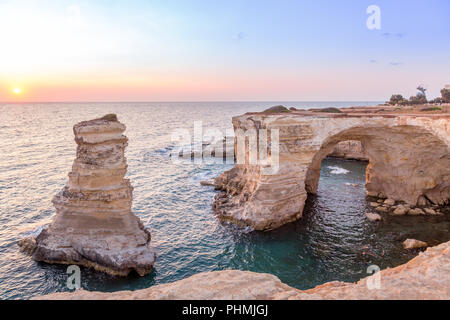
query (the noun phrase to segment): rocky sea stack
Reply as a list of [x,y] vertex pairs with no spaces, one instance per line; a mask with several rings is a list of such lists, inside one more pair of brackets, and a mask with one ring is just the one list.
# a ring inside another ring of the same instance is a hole
[[150,273],[156,257],[150,246],[151,237],[149,231],[145,229],[139,218],[134,215],[131,210],[133,188],[128,179],[123,179],[128,169],[124,153],[128,139],[122,134],[126,128],[124,124],[120,123],[113,113],[101,118],[78,123],[74,127],[75,140],[78,146],[76,155],[67,185],[52,200],[56,209],[56,214],[51,224],[42,230],[38,236],[22,239],[19,243],[23,251],[29,253],[35,260],[49,263],[74,264],[90,267],[115,275],[125,276],[134,270],[141,276]]

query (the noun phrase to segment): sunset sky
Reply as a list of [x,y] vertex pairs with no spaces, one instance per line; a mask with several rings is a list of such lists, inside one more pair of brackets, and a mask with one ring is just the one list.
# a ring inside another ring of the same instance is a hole
[[[343,100],[387,100],[393,92],[410,97],[419,83],[429,88],[429,98],[438,96],[440,89],[450,82],[450,0],[405,1],[379,0],[311,1],[264,1],[260,0],[236,1],[38,1],[0,1],[0,101],[199,101],[278,100],[282,101]],[[381,30],[369,30],[366,25],[368,6],[375,4],[381,8]]]

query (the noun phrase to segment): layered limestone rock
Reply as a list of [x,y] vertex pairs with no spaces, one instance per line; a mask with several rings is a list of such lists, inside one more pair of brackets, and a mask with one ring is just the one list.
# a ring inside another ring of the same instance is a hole
[[72,293],[57,293],[35,298],[50,300],[70,299],[75,300],[119,299],[132,300],[161,300],[165,299],[202,300],[259,300],[282,299],[300,300],[313,299],[338,299],[342,300],[353,299],[389,299],[393,300],[414,299],[450,299],[450,276],[450,241],[438,246],[430,248],[405,264],[391,269],[387,269],[354,283],[334,282],[325,283],[309,290],[299,290],[282,283],[277,277],[269,274],[262,274],[245,271],[231,270],[201,273],[173,283],[159,285],[136,291],[122,291],[111,293],[93,292],[78,290]]
[[[276,130],[279,134],[279,156],[269,155],[266,165],[248,161],[253,156],[248,147],[241,151],[245,160],[237,163],[233,168],[216,178],[215,187],[222,191],[215,198],[213,206],[219,217],[237,224],[249,226],[257,230],[270,230],[301,217],[305,201],[308,193],[316,193],[320,175],[321,162],[341,141],[359,141],[370,161],[367,167],[366,178],[366,186],[367,194],[404,202],[411,205],[421,205],[425,204],[444,205],[450,203],[450,130],[448,114],[433,115],[427,114],[408,115],[402,114],[381,114],[347,113],[334,114],[305,111],[295,111],[286,113],[249,113],[233,118],[235,137],[239,136],[238,132],[256,132],[256,141],[260,140],[260,132],[268,131],[267,136],[271,138],[271,131]],[[279,165],[275,174],[266,169],[270,167],[277,168],[274,164],[278,159]],[[256,148],[254,158],[260,159],[260,149]]]
[[124,153],[128,139],[122,134],[125,130],[125,125],[119,122],[115,115],[108,115],[102,118],[78,123],[74,127],[75,140],[78,146],[68,183],[52,200],[56,210],[56,214],[51,224],[42,230],[38,236],[24,239],[19,242],[23,250],[32,255],[33,259],[50,263],[75,264],[91,267],[111,274],[124,276],[134,270],[142,276],[149,273],[155,260],[155,254],[150,247],[150,235],[141,222],[131,211],[133,189],[128,179],[123,179],[128,169]]
[[330,156],[339,158],[359,160],[362,161],[368,161],[369,159],[363,146],[360,141],[350,140],[352,141],[344,141],[340,142],[335,146],[333,150],[329,155]]

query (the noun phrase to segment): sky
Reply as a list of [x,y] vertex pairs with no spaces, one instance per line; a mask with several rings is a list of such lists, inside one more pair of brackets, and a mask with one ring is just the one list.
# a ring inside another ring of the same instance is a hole
[[[428,98],[438,97],[441,88],[450,83],[450,1],[446,0],[358,0],[272,1],[266,0],[180,1],[64,1],[43,1],[0,0],[0,101],[18,102],[27,101],[385,101],[395,92],[408,97],[415,94],[417,85],[428,87]],[[375,4],[380,10],[379,29],[368,29],[367,22],[373,14],[366,9]]]

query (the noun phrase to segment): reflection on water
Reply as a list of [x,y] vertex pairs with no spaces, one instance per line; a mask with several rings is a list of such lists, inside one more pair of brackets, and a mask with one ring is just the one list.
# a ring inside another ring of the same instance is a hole
[[[182,279],[199,272],[226,269],[239,269],[276,274],[283,282],[298,288],[310,288],[329,280],[355,281],[366,275],[365,271],[369,265],[375,264],[383,268],[395,266],[405,262],[418,253],[402,250],[401,243],[405,238],[415,238],[435,244],[449,240],[449,216],[415,217],[393,217],[385,215],[382,222],[369,222],[365,217],[365,212],[370,209],[364,192],[365,164],[353,161],[324,159],[317,197],[309,195],[302,219],[270,232],[254,232],[219,223],[211,208],[214,189],[198,185],[200,181],[216,176],[231,165],[182,163],[178,165],[171,163],[169,156],[172,146],[170,135],[175,128],[192,129],[194,120],[203,120],[203,125],[223,129],[231,127],[231,116],[250,111],[259,111],[274,103],[154,103],[149,104],[80,104],[8,105],[0,106],[1,117],[0,122],[0,242],[0,298],[26,298],[47,293],[66,290],[66,267],[35,262],[20,252],[16,243],[23,234],[49,222],[55,212],[50,200],[64,185],[75,154],[72,127],[78,121],[90,119],[109,113],[117,113],[120,120],[128,126],[126,134],[130,139],[127,154],[129,169],[127,176],[135,187],[133,209],[152,233],[152,242],[159,254],[155,269],[146,277],[131,276],[126,278],[114,277],[82,268],[82,287],[89,290],[113,291],[118,290],[133,290]],[[306,104],[293,104],[287,106],[300,107]]]

